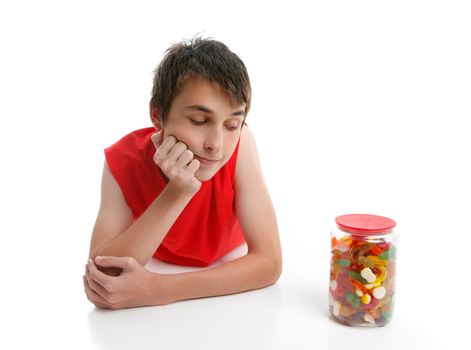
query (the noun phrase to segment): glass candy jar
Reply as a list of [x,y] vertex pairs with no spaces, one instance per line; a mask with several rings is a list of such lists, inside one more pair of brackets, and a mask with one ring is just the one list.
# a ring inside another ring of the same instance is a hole
[[331,259],[329,301],[330,312],[334,318],[343,323],[354,326],[383,326],[391,319],[393,311],[395,287],[395,268],[396,236],[393,231],[396,224],[393,220],[381,216],[362,214],[351,214],[336,217],[336,226],[331,235]]

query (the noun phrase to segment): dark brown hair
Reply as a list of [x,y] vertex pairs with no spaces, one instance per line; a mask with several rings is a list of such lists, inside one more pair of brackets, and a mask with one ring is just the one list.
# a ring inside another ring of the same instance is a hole
[[166,119],[172,103],[186,80],[191,77],[199,77],[219,84],[237,104],[246,104],[245,115],[247,117],[251,101],[251,89],[249,77],[243,61],[224,44],[211,38],[205,39],[197,36],[190,40],[174,44],[167,50],[162,61],[154,72],[154,76],[151,102],[156,107],[162,122]]

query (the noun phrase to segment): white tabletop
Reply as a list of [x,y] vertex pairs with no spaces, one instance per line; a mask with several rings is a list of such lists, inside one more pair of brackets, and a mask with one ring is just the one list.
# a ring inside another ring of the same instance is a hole
[[[185,348],[204,349],[288,349],[360,349],[366,347],[385,349],[394,349],[420,347],[428,349],[460,348],[467,348],[462,342],[466,337],[458,331],[464,329],[465,318],[460,316],[459,308],[446,308],[438,289],[431,289],[419,299],[414,291],[408,295],[408,286],[419,286],[419,281],[412,283],[406,279],[413,277],[405,271],[404,264],[400,264],[395,311],[391,322],[384,327],[374,328],[349,327],[338,323],[328,313],[328,259],[319,260],[318,264],[308,264],[293,260],[286,262],[283,277],[274,285],[267,288],[235,295],[180,302],[172,305],[115,311],[98,310],[88,304],[86,318],[88,329],[84,336],[93,344],[105,349],[129,349],[139,343],[139,348],[157,348],[161,347],[179,349]],[[146,266],[150,270],[163,273],[177,273],[196,269],[174,266],[153,260]],[[222,260],[229,260],[245,253],[247,247],[241,246]],[[329,254],[319,254],[324,259]],[[428,284],[423,280],[422,288]],[[318,249],[312,249],[313,256]]]
[[[3,326],[0,347],[4,349],[24,349],[32,346],[55,349],[67,348],[80,349],[180,349],[184,348],[201,349],[313,349],[358,349],[367,348],[393,349],[420,347],[427,349],[466,349],[468,321],[471,309],[468,300],[469,283],[467,279],[468,251],[471,245],[469,231],[463,230],[457,217],[446,212],[440,217],[436,215],[432,220],[435,225],[429,225],[414,217],[425,218],[431,207],[424,200],[422,209],[407,209],[411,214],[396,218],[401,227],[397,229],[398,237],[396,305],[391,323],[381,328],[359,328],[344,326],[334,321],[328,314],[328,301],[330,240],[329,227],[322,224],[323,219],[300,215],[299,211],[280,201],[277,206],[282,242],[284,264],[282,276],[276,284],[264,289],[233,295],[184,301],[168,305],[113,311],[96,309],[85,297],[82,284],[89,234],[84,234],[92,225],[94,208],[82,207],[86,214],[72,224],[77,216],[64,208],[52,224],[46,210],[32,211],[29,220],[22,220],[19,211],[10,220],[23,228],[14,236],[7,236],[3,257],[6,264],[3,270],[1,293]],[[148,269],[165,273],[177,273],[193,269],[170,265],[154,260],[147,265]],[[246,252],[243,245],[224,259],[232,259]],[[19,232],[30,232],[27,242]]]
[[[439,305],[442,298],[431,291],[420,300],[413,301],[417,293],[407,294],[407,273],[399,269],[396,307],[392,321],[386,326],[379,328],[358,328],[341,325],[330,317],[327,306],[328,262],[320,260],[318,266],[287,260],[282,278],[273,286],[259,290],[235,295],[180,302],[171,305],[114,311],[99,310],[83,301],[73,308],[82,316],[85,325],[79,343],[89,342],[98,348],[109,349],[129,349],[137,345],[141,349],[162,347],[174,349],[190,348],[199,349],[262,349],[310,349],[314,348],[335,349],[360,349],[368,346],[390,349],[418,346],[428,349],[442,349],[453,344],[459,348],[458,342],[466,338],[457,331],[463,327],[464,318],[456,318],[459,314],[456,309],[447,310]],[[196,269],[174,266],[153,260],[146,266],[150,270],[163,273],[175,273],[189,271]],[[246,247],[242,246],[225,258],[229,260],[245,253]],[[435,309],[427,311],[433,304]]]
[[[67,295],[50,294],[36,284],[32,295],[47,297],[33,301],[38,305],[15,314],[22,320],[31,336],[50,346],[72,344],[74,348],[91,349],[153,349],[157,348],[176,349],[190,348],[195,349],[313,349],[360,349],[366,347],[393,349],[420,347],[427,349],[443,349],[453,344],[453,349],[466,348],[462,343],[466,338],[464,326],[467,318],[460,309],[458,300],[444,297],[439,288],[435,288],[426,281],[432,274],[424,274],[424,281],[411,281],[417,277],[408,273],[404,266],[408,249],[403,249],[398,271],[398,286],[395,311],[391,322],[382,328],[358,328],[341,325],[332,319],[328,312],[328,253],[322,254],[321,249],[311,248],[312,257],[317,256],[316,263],[310,256],[302,256],[303,249],[296,254],[289,253],[290,245],[285,245],[285,267],[281,279],[274,285],[264,289],[234,295],[185,301],[169,305],[112,311],[97,309],[86,300],[77,281],[73,283],[77,290],[71,290],[70,285],[56,291]],[[146,267],[150,270],[163,273],[177,273],[196,269],[174,266],[153,260]],[[245,253],[246,247],[242,246],[224,258],[229,260]],[[17,344],[32,342],[31,337],[19,338]],[[417,293],[417,288],[424,290],[429,293]],[[72,278],[68,277],[64,280],[72,282]],[[43,316],[48,321],[42,322]]]

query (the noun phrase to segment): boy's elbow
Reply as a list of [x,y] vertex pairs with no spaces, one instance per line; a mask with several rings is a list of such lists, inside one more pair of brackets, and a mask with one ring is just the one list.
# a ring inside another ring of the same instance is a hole
[[266,260],[265,276],[265,280],[266,286],[271,285],[277,282],[279,279],[281,275],[282,271],[282,260],[281,255],[277,256],[273,256]]
[[273,260],[273,266],[272,271],[273,269],[272,275],[273,279],[272,284],[276,283],[280,277],[282,272],[282,261],[281,254],[280,256]]

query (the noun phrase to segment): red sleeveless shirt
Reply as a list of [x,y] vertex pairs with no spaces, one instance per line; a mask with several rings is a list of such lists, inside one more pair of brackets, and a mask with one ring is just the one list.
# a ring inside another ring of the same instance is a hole
[[[154,254],[157,259],[175,264],[191,266],[207,266],[227,254],[245,241],[235,213],[234,196],[235,170],[239,145],[238,143],[235,151],[226,164],[209,180],[203,182],[201,187],[184,209],[171,228]],[[166,183],[153,159],[155,148],[150,136],[157,131],[153,127],[137,130],[127,135],[105,150],[105,156],[110,170],[120,187],[127,203],[133,214],[135,221],[145,211],[165,187]]]

